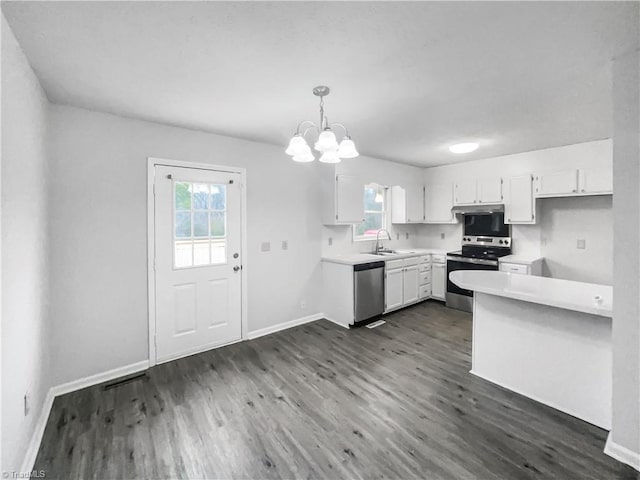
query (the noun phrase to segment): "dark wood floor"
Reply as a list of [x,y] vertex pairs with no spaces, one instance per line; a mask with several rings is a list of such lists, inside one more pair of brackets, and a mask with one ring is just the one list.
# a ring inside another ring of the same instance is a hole
[[265,337],[200,354],[152,368],[147,377],[106,391],[97,386],[56,398],[34,469],[45,470],[48,478],[218,478],[233,479],[303,478],[554,479],[636,479],[635,472],[602,453],[607,432],[470,375],[471,316],[430,301],[387,316],[387,324],[375,329],[346,330],[327,321],[319,321]]

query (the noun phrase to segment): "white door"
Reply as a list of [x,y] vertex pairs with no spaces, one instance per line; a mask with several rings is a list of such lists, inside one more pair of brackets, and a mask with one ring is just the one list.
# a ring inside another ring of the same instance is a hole
[[155,279],[156,317],[155,322],[156,362],[162,362],[212,348],[241,339],[241,195],[240,174],[182,167],[155,166]]
[[446,269],[444,264],[438,264],[434,263],[432,266],[432,291],[431,296],[436,299],[445,300],[446,282]]
[[389,310],[403,306],[403,268],[386,271],[385,286],[385,310]]
[[416,302],[419,298],[419,290],[418,285],[419,281],[418,274],[418,266],[411,266],[404,269],[403,282],[403,304],[408,304]]

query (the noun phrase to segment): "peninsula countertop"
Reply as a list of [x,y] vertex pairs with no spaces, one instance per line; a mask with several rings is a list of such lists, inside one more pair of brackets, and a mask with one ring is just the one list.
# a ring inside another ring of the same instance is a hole
[[612,317],[613,291],[612,286],[579,282],[545,277],[515,274],[493,271],[462,271],[451,272],[450,280],[461,288],[478,292],[576,311],[606,317]]

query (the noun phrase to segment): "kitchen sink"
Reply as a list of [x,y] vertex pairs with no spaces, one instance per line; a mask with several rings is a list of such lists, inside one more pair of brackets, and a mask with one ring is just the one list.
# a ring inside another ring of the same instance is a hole
[[398,252],[391,250],[387,250],[389,251],[385,251],[371,252],[371,254],[381,256],[394,256],[399,254]]

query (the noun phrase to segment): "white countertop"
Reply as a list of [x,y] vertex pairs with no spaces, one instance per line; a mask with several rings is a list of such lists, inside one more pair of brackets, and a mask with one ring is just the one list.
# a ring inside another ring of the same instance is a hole
[[[460,287],[468,290],[540,304],[612,318],[613,287],[605,285],[593,284],[545,277],[506,273],[495,271],[462,271],[451,272],[450,277],[451,281]],[[597,303],[595,299],[596,295],[602,298],[601,303]]]
[[499,262],[513,263],[517,264],[528,265],[534,264],[532,263],[543,260],[543,257],[536,256],[518,255],[508,255],[499,258]]
[[355,265],[377,261],[382,261],[400,259],[430,254],[438,254],[445,255],[448,250],[421,248],[415,248],[413,249],[398,249],[394,255],[377,255],[364,253],[354,254],[330,255],[322,256],[322,261],[350,265]]

